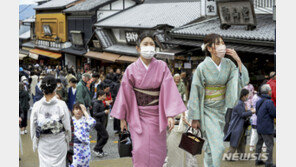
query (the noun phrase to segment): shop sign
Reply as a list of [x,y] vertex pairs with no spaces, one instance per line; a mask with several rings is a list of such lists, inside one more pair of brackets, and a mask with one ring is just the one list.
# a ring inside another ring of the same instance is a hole
[[29,56],[29,57],[33,59],[38,60],[39,55],[37,54],[31,53],[30,51]]
[[257,24],[254,10],[254,6],[252,0],[229,0],[225,1],[218,1],[217,4],[218,9],[218,13],[220,20],[222,30],[223,29],[227,29],[232,25],[247,25],[247,30],[251,30],[255,29]]
[[184,62],[184,68],[187,69],[191,69],[191,63],[190,62],[186,62],[185,64]]
[[139,35],[138,32],[132,31],[125,31],[125,35],[126,41],[128,44],[136,44],[136,42],[138,38]]
[[51,29],[49,25],[43,25],[43,29],[45,37],[46,36],[52,36],[52,34]]
[[205,2],[206,8],[206,15],[209,16],[213,16],[217,14],[216,0],[206,0],[206,4]]

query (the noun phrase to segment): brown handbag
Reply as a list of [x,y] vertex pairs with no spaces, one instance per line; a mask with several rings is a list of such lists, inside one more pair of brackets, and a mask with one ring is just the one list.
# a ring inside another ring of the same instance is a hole
[[190,126],[185,133],[182,134],[181,143],[180,141],[179,147],[192,154],[192,155],[201,154],[203,145],[205,140],[204,141],[203,136],[201,131],[199,128],[198,132],[200,132],[201,136],[200,138],[197,134],[194,134],[190,132],[189,133],[189,129],[194,129]]

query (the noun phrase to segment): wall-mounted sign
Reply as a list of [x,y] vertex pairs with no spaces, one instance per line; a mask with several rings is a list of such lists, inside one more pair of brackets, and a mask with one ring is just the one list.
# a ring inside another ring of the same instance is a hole
[[29,56],[29,57],[33,59],[38,60],[39,55],[34,53],[31,53],[30,51]]
[[191,69],[191,63],[187,62],[188,63],[184,63],[184,68],[187,69]]
[[43,25],[43,29],[45,37],[46,36],[52,36],[52,33],[49,25]]
[[217,15],[217,13],[216,0],[206,0],[205,5],[206,5],[205,9],[206,11],[206,15],[208,16],[212,16]]
[[84,45],[83,36],[82,32],[80,31],[70,31],[70,33],[72,37],[72,43],[75,45],[80,45],[80,46]]
[[138,32],[130,31],[125,31],[125,35],[126,41],[128,44],[136,44],[137,38],[138,40],[139,33]]
[[220,20],[221,25],[221,29],[227,29],[232,25],[247,25],[247,30],[251,30],[255,29],[257,24],[256,19],[256,14],[255,16],[253,1],[251,0],[221,0],[217,2],[218,13]]

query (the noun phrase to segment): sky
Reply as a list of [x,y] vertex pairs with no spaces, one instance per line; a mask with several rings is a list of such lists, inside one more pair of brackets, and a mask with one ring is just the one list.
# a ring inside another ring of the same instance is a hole
[[19,4],[21,5],[22,4],[34,4],[36,0],[19,0]]

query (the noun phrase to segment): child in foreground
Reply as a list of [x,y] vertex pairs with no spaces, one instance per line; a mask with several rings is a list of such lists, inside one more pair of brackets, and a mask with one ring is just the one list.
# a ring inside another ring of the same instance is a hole
[[74,127],[74,134],[73,139],[74,147],[73,152],[74,150],[73,161],[71,167],[83,166],[84,167],[89,167],[91,157],[90,146],[90,142],[89,133],[96,123],[96,121],[90,116],[88,114],[84,105],[77,103],[73,106],[73,114],[72,119]]

